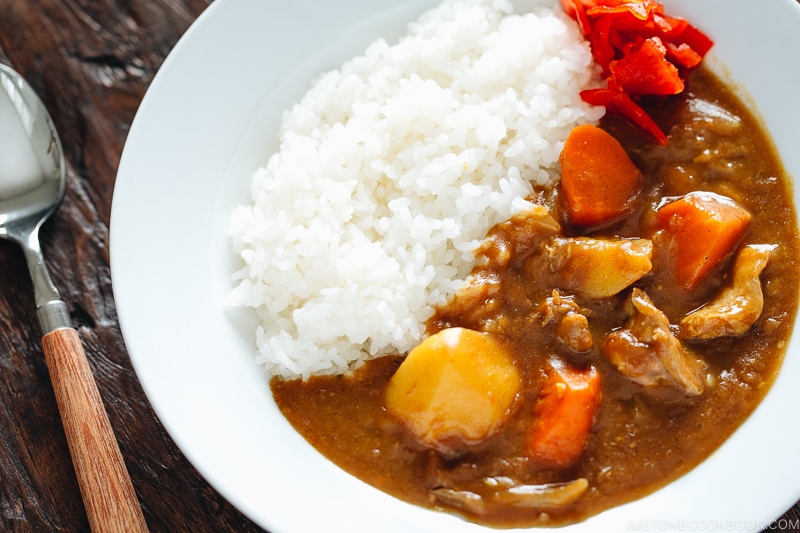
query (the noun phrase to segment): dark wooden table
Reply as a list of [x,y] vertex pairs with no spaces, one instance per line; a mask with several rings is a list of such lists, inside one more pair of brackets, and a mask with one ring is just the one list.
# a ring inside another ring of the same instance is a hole
[[[154,532],[262,531],[211,488],[176,447],[155,416],[131,366],[117,319],[110,277],[108,239],[112,196],[118,162],[135,112],[153,76],[180,36],[211,0],[0,0],[0,60],[25,76],[46,104],[60,133],[68,166],[68,190],[63,204],[43,228],[42,241],[48,265],[80,335],[150,529]],[[21,251],[11,242],[0,241],[0,531],[88,531],[88,525],[43,354],[28,272]],[[784,517],[798,523],[800,503]]]
[[[112,196],[118,163],[131,122],[150,81],[178,38],[208,5],[206,0],[0,0],[0,61],[11,66],[24,75],[46,104],[60,133],[68,166],[67,195],[62,205],[42,229],[42,246],[54,281],[67,305],[80,335],[150,529],[154,532],[262,531],[210,487],[175,446],[155,416],[131,366],[117,319],[110,277],[108,238]],[[89,531],[87,521],[40,344],[40,333],[28,274],[21,251],[11,242],[0,241],[0,531],[63,532]]]

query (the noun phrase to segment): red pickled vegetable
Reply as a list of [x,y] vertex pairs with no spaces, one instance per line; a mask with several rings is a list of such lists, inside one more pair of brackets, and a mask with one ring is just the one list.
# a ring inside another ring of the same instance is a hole
[[577,21],[581,30],[584,35],[588,35],[591,29],[591,25],[587,16],[586,15],[584,6],[588,3],[588,0],[561,0],[562,6],[566,13]]
[[620,90],[602,88],[585,90],[580,93],[581,98],[586,102],[592,105],[604,106],[609,113],[622,116],[643,131],[650,134],[662,145],[667,143],[667,137],[649,115],[625,93]]
[[684,83],[676,67],[666,59],[667,49],[656,36],[631,46],[627,54],[619,60],[610,61],[609,70],[622,91],[630,95],[669,95],[681,93],[684,88]]
[[589,42],[596,62],[602,67],[609,88],[584,91],[580,94],[584,101],[593,105],[604,105],[609,113],[622,116],[646,133],[650,134],[661,144],[666,144],[668,138],[637,102],[642,98],[663,98],[683,91],[687,74],[698,66],[713,44],[711,39],[684,19],[665,14],[661,3],[654,0],[560,0],[564,11],[578,22],[580,29]]
[[594,6],[586,8],[587,15],[591,17],[600,16],[606,14],[620,14],[618,15],[630,14],[642,21],[648,21],[652,12],[661,10],[662,6],[653,0],[635,1],[599,1],[593,2]]
[[700,55],[685,43],[677,46],[672,43],[667,43],[666,48],[666,56],[672,63],[684,68],[694,68],[701,62],[702,58]]
[[682,42],[697,52],[703,58],[713,46],[713,41],[698,29],[686,23],[681,32],[673,39],[669,42],[678,43]]

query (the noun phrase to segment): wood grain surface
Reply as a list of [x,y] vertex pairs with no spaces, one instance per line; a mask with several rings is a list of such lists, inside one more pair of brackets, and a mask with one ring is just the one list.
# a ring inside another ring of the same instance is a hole
[[[208,7],[209,0],[0,0],[0,60],[24,75],[46,104],[60,133],[68,166],[67,197],[41,231],[42,244],[51,275],[70,310],[151,532],[263,532],[219,495],[194,469],[160,425],[134,373],[117,321],[110,276],[108,238],[113,187],[123,144],[140,101],[159,66],[187,27]],[[0,240],[0,532],[90,531],[43,353],[30,280],[21,251],[12,243]],[[800,503],[784,516],[796,524],[800,517]]]
[[[177,40],[209,3],[201,0],[0,0],[0,60],[24,75],[46,104],[60,133],[68,166],[67,196],[61,206],[42,229],[42,245],[48,267],[77,328],[150,530],[154,532],[249,532],[262,531],[212,489],[175,446],[158,421],[134,373],[117,322],[110,276],[108,238],[112,196],[118,162],[134,114],[153,76]],[[0,531],[39,532],[89,532],[89,527],[43,353],[31,285],[21,250],[10,242],[0,241],[0,494]]]
[[145,522],[141,506],[134,489],[86,356],[77,329],[62,327],[44,334],[42,345],[69,450],[91,530],[95,533],[146,533],[148,529]]

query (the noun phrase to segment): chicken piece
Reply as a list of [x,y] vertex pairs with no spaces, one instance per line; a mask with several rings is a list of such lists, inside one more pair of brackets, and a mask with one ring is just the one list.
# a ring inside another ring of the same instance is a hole
[[482,272],[477,275],[472,275],[468,277],[465,284],[459,288],[447,305],[447,317],[459,317],[459,322],[474,329],[485,331],[492,320],[498,313],[498,307],[502,304],[496,298],[500,292],[500,281],[495,274]]
[[615,295],[650,272],[653,247],[652,241],[645,239],[597,239],[586,237],[567,238],[555,237],[545,246],[548,264],[555,277],[558,286],[572,291],[581,296],[592,298],[602,298]]
[[573,312],[564,316],[560,322],[556,331],[556,336],[566,347],[575,352],[580,353],[587,352],[593,348],[593,340],[589,329],[588,320],[586,316],[582,314]]
[[485,513],[487,503],[508,505],[518,507],[546,510],[562,509],[570,505],[579,498],[587,491],[589,484],[587,478],[579,478],[572,481],[537,485],[519,485],[508,479],[499,480],[494,478],[486,480],[486,486],[495,486],[495,491],[486,499],[477,493],[466,490],[459,490],[447,488],[437,488],[430,491],[434,498],[441,504],[473,513],[480,516]]
[[665,314],[655,307],[646,293],[635,287],[625,305],[630,319],[625,328],[614,331],[607,336],[602,346],[602,351],[619,372],[635,382],[646,387],[657,387],[661,385],[668,385],[681,391],[690,397],[702,394],[704,388],[702,363],[691,358],[684,350],[679,339],[672,334],[669,328],[669,321]]
[[583,311],[573,298],[562,296],[557,289],[552,291],[552,296],[548,298],[539,307],[537,311],[537,318],[543,327],[555,323],[555,334],[557,339],[568,348],[574,352],[581,353],[589,351],[593,346],[593,341],[588,324],[588,320]]
[[481,495],[471,491],[446,488],[436,488],[431,490],[431,495],[437,502],[446,506],[466,511],[479,516],[483,515],[486,511],[486,502]]
[[761,273],[768,263],[773,246],[767,245],[749,245],[742,248],[738,254],[733,267],[733,283],[721,292],[717,298],[705,306],[687,315],[680,323],[681,337],[695,339],[709,339],[725,336],[737,336],[746,333],[760,316],[763,309],[763,296],[760,278]]
[[509,488],[507,492],[498,494],[498,499],[513,506],[541,509],[557,509],[565,507],[571,504],[579,498],[587,491],[589,484],[587,478],[579,478],[572,481],[537,485],[519,485]]
[[501,266],[506,266],[516,256],[527,254],[533,249],[544,239],[558,234],[562,228],[546,206],[532,205],[531,207],[514,215],[508,220],[500,223],[492,229],[476,250],[476,265],[480,266],[482,262],[493,259],[495,263]]

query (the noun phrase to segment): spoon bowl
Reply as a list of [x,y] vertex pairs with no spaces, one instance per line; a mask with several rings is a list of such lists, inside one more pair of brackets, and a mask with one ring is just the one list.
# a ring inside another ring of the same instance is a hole
[[44,261],[39,241],[39,231],[43,223],[55,210],[64,197],[66,186],[66,166],[58,134],[46,109],[30,85],[14,70],[0,63],[0,236],[17,242],[24,252],[33,283],[38,318],[43,332],[42,345],[90,526],[94,532],[126,532],[147,531],[146,524],[77,332],[73,327],[67,307],[50,278]]
[[[54,212],[64,196],[66,188],[66,167],[60,140],[49,114],[32,88],[15,70],[0,64],[0,100],[0,109],[7,111],[3,128],[5,140],[9,140],[16,153],[0,153],[0,215],[0,236],[17,242],[25,253],[34,288],[35,299],[42,329],[46,332],[70,325],[66,307],[53,303],[60,301],[58,292],[50,279],[42,257],[38,236],[39,229],[46,219]],[[29,143],[25,154],[25,139]],[[8,164],[9,158],[13,159],[14,163]]]

